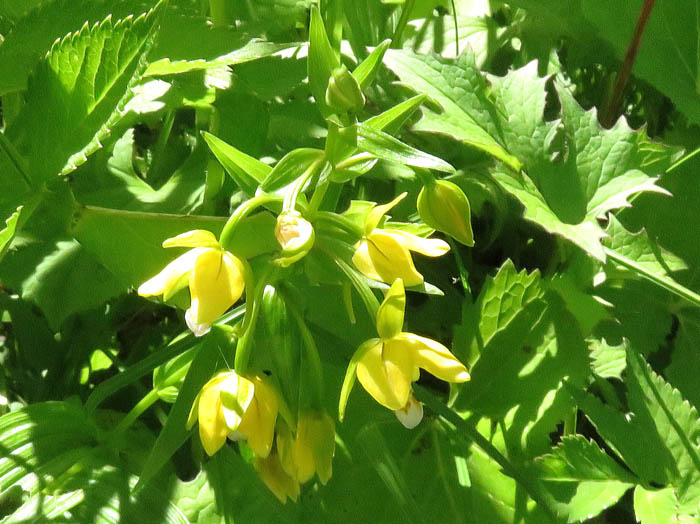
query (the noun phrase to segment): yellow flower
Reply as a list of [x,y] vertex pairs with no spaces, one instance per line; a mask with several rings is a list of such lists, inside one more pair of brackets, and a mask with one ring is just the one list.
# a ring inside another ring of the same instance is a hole
[[409,424],[416,425],[415,418],[420,422],[418,401],[412,397],[411,383],[419,378],[420,367],[440,379],[450,382],[465,382],[470,378],[465,366],[442,344],[430,339],[402,331],[405,306],[405,293],[402,279],[397,279],[388,292],[377,313],[377,328],[380,338],[371,339],[360,346],[353,357],[344,381],[339,410],[342,419],[348,397],[354,381],[355,375],[365,389],[377,402],[394,411],[403,411],[399,419],[406,418]]
[[260,377],[245,378],[238,375],[233,371],[227,371],[218,374],[205,384],[195,400],[191,409],[187,424],[189,430],[198,419],[200,439],[207,454],[211,456],[223,446],[228,436],[236,438],[246,438],[250,447],[257,456],[265,459],[271,452],[278,409],[277,392]]
[[280,443],[280,435],[278,431],[278,449],[285,458],[283,462],[286,471],[300,483],[304,483],[312,479],[316,473],[324,486],[332,476],[332,460],[335,448],[335,427],[332,419],[327,413],[309,410],[300,414],[297,424],[297,434],[293,442],[285,450],[285,445]]
[[369,278],[388,283],[392,283],[398,278],[402,279],[407,287],[423,284],[423,277],[415,268],[410,252],[414,251],[430,257],[440,256],[448,252],[450,247],[445,241],[438,239],[427,239],[401,230],[376,228],[384,215],[401,200],[405,197],[407,193],[403,193],[391,202],[387,204],[376,206],[369,212],[365,225],[365,236],[355,245],[355,253],[352,260],[357,269]]
[[312,224],[303,218],[298,212],[293,211],[279,214],[275,230],[275,235],[282,249],[281,257],[277,259],[277,263],[282,267],[286,267],[306,256],[313,246],[315,239],[315,233]]
[[142,296],[163,295],[163,299],[167,300],[184,287],[189,286],[191,300],[191,304],[185,315],[188,326],[196,336],[201,336],[209,330],[211,324],[242,296],[245,284],[243,275],[244,271],[242,262],[232,254],[222,248],[214,235],[207,230],[193,230],[163,241],[163,247],[187,247],[192,248],[166,266],[159,274],[142,284],[138,289],[138,294]]

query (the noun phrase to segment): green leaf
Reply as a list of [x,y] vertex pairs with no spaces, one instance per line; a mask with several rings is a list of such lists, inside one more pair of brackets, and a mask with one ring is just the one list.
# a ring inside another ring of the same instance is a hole
[[696,380],[700,371],[700,361],[697,357],[697,342],[700,338],[700,313],[696,310],[684,310],[678,315],[679,325],[675,340],[670,364],[665,368],[664,373],[669,382],[675,387],[697,408],[700,404],[700,390]]
[[65,35],[78,30],[86,23],[91,26],[102,21],[110,15],[116,20],[132,16],[137,16],[151,9],[156,2],[148,0],[88,0],[76,2],[75,0],[60,0],[35,2],[36,8],[28,8],[21,3],[10,0],[15,19],[20,16],[9,34],[4,34],[5,39],[0,48],[0,96],[12,92],[24,90],[27,86],[27,81],[32,71],[51,49],[56,40],[62,39]]
[[340,61],[330,44],[320,12],[316,6],[311,8],[311,19],[309,28],[308,75],[310,88],[321,114],[325,117],[330,115],[332,111],[327,105],[325,100],[328,83],[333,71],[340,66]]
[[5,227],[0,232],[0,261],[1,261],[7,247],[14,237],[22,207],[21,205],[10,217],[5,220]]
[[629,348],[627,354],[627,363],[630,374],[628,382],[628,394],[630,406],[638,416],[645,432],[654,432],[658,437],[661,447],[647,448],[657,454],[664,456],[669,480],[675,488],[682,509],[696,510],[700,502],[700,423],[697,410],[682,397],[679,391],[675,389],[654,372],[641,356]]
[[435,56],[414,54],[407,51],[389,50],[385,56],[384,63],[399,76],[400,80],[418,92],[426,94],[441,106],[443,112],[439,114],[429,110],[424,111],[422,120],[415,126],[417,130],[445,133],[463,142],[478,148],[496,157],[517,170],[520,166],[518,159],[508,153],[495,137],[498,134],[493,123],[495,110],[493,103],[487,98],[487,83],[475,64],[473,54],[468,50],[455,61],[443,60]]
[[417,167],[451,173],[455,171],[453,166],[441,159],[418,150],[404,143],[384,132],[363,124],[357,124],[358,148],[367,152],[381,159],[408,166]]
[[212,59],[180,60],[170,60],[170,58],[163,58],[150,64],[146,70],[143,76],[159,76],[179,74],[223,66],[231,66],[248,62],[272,55],[286,49],[300,47],[300,43],[275,43],[253,38],[247,41],[242,47]]
[[563,236],[600,260],[606,259],[600,241],[604,234],[596,222],[610,210],[629,206],[628,197],[643,192],[666,192],[655,184],[657,175],[669,167],[678,155],[679,151],[649,141],[644,130],[632,131],[623,119],[610,130],[602,129],[594,109],[585,113],[566,88],[556,86],[562,108],[559,121],[544,117],[547,78],[539,78],[535,61],[502,77],[482,76],[468,51],[455,60],[416,55],[405,51],[388,51],[385,62],[401,79],[438,102],[444,110],[443,115],[427,110],[415,128],[419,130],[446,134],[484,150],[520,173],[498,172],[494,177],[525,206],[525,217],[551,233]]
[[145,461],[142,474],[137,485],[137,489],[147,484],[170,459],[177,450],[185,441],[191,432],[186,429],[186,424],[192,404],[200,390],[213,375],[219,367],[224,367],[221,351],[226,351],[230,344],[228,331],[213,325],[211,332],[207,334],[190,366],[177,398],[170,411],[167,419],[152,450]]
[[634,494],[634,510],[637,521],[643,524],[664,524],[678,522],[677,517],[678,500],[672,487],[658,490],[650,490],[646,489],[642,486],[636,486]]
[[216,157],[240,188],[250,196],[254,195],[258,187],[272,171],[271,167],[255,158],[248,155],[242,152],[213,135],[204,131],[201,134]]
[[372,117],[364,121],[363,125],[379,131],[384,131],[390,134],[397,132],[403,124],[426,99],[427,95],[417,95],[402,102],[378,115]]
[[462,312],[462,322],[455,332],[455,344],[469,355],[469,362],[474,363],[483,350],[495,335],[506,328],[516,316],[522,313],[523,309],[535,301],[540,300],[543,294],[539,272],[535,271],[528,274],[526,270],[517,272],[511,260],[507,260],[500,268],[495,276],[487,278],[477,300],[474,304],[465,303]]
[[310,148],[296,149],[286,154],[273,168],[262,182],[260,186],[261,190],[268,192],[274,192],[279,190],[292,183],[316,163],[319,166],[325,155],[324,151]]
[[484,334],[485,341],[476,359],[471,352],[469,357],[471,380],[461,385],[454,405],[457,410],[471,411],[503,424],[505,441],[510,447],[509,453],[533,455],[544,453],[550,448],[549,432],[573,409],[574,404],[562,388],[561,382],[567,377],[578,384],[584,384],[589,374],[588,351],[576,322],[555,293],[540,294],[537,275],[518,274],[512,269],[506,268],[503,275],[482,291],[484,298],[477,301],[481,306],[479,313],[471,315],[467,321],[488,326]]
[[101,141],[108,136],[111,125],[117,120],[128,98],[128,89],[134,78],[145,65],[142,59],[150,45],[158,15],[156,9],[136,18],[129,17],[115,22],[109,17],[100,23],[90,26],[85,24],[79,32],[69,34],[55,44],[44,60],[37,67],[30,81],[23,110],[7,134],[28,157],[31,176],[35,182],[40,183],[57,174],[70,172],[101,146]]
[[615,378],[622,379],[622,373],[626,368],[626,352],[628,344],[625,339],[620,345],[614,346],[608,344],[605,339],[600,340],[594,339],[589,342],[589,347],[591,350],[591,364],[593,373],[602,378]]
[[560,444],[550,454],[537,458],[535,465],[538,475],[559,503],[558,511],[568,516],[568,522],[580,522],[595,516],[618,501],[626,491],[636,483],[636,478],[624,469],[593,442],[582,436],[577,435],[563,438]]

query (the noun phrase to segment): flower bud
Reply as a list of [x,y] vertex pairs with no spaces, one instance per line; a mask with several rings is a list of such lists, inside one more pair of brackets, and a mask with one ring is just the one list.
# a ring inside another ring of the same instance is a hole
[[348,111],[359,111],[365,106],[365,98],[359,84],[353,75],[348,71],[346,67],[341,65],[332,72],[326,92],[326,104],[335,111],[339,113],[344,113]]
[[417,209],[422,219],[427,225],[452,237],[464,245],[473,246],[474,242],[471,221],[470,205],[466,196],[459,186],[446,180],[438,180],[424,186],[419,195],[417,203]]
[[312,249],[315,239],[315,233],[312,224],[303,218],[296,212],[284,213],[278,216],[277,223],[275,230],[275,235],[282,249],[282,256],[275,261],[284,268],[304,257]]

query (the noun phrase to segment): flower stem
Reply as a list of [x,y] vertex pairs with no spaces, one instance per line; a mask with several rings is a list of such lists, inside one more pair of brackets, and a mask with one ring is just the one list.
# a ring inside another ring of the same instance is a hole
[[256,209],[261,206],[274,201],[280,201],[282,198],[276,195],[262,194],[250,199],[240,205],[229,218],[224,227],[220,236],[220,243],[225,250],[233,252],[232,241],[237,227],[240,221]]
[[149,408],[159,399],[158,392],[156,389],[152,389],[145,395],[119,423],[114,429],[114,433],[118,434],[123,432],[127,429]]

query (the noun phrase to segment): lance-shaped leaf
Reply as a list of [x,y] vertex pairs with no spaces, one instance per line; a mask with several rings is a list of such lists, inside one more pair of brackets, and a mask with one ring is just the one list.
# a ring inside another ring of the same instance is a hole
[[272,168],[259,160],[244,153],[217,137],[203,130],[202,135],[213,153],[229,174],[243,191],[252,197],[261,183],[269,174]]

